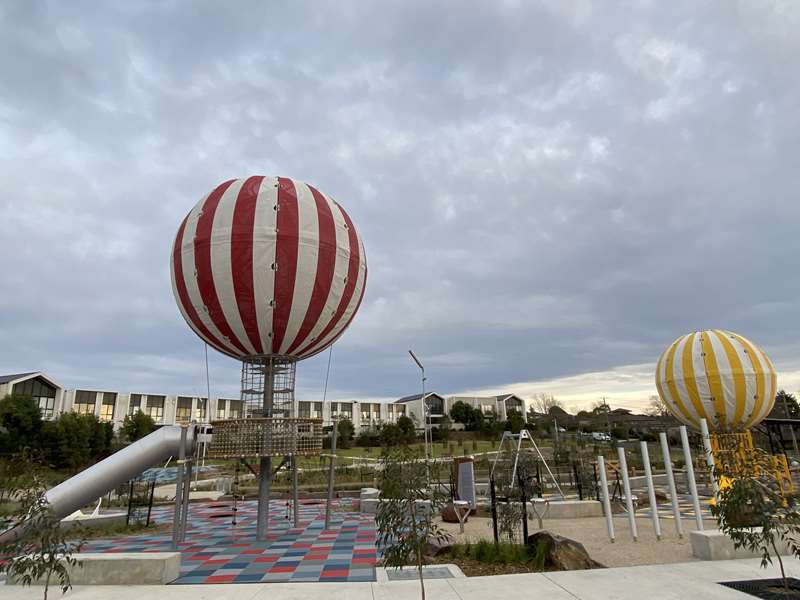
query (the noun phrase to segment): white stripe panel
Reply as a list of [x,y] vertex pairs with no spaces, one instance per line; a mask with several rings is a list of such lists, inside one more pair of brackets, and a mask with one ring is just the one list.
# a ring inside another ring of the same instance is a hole
[[[221,352],[221,350],[213,341],[208,338],[194,326],[184,305],[181,301],[176,282],[173,255],[171,252],[170,259],[170,270],[173,293],[178,307],[181,314],[191,329],[206,343]],[[176,237],[176,243],[181,243],[183,238],[178,241]],[[175,247],[173,244],[173,251]],[[178,246],[180,252],[180,246]]]
[[254,218],[253,253],[253,286],[259,334],[264,354],[270,354],[272,346],[272,330],[274,307],[270,304],[274,299],[274,290],[275,274],[271,266],[275,260],[277,211],[275,209],[277,202],[278,179],[274,177],[265,177],[262,181],[257,200]]
[[695,374],[695,378],[701,403],[705,412],[705,417],[710,427],[715,426],[715,410],[713,404],[704,361],[702,354],[701,336],[706,334],[702,332],[697,332],[693,349],[693,366]]
[[350,319],[359,303],[365,285],[366,265],[363,249],[360,237],[357,237],[360,250],[360,257],[357,282],[353,295],[346,309],[338,323],[334,327],[325,337],[310,350],[308,354],[313,354],[323,349],[331,340],[335,340],[349,322]]
[[765,400],[761,410],[754,421],[757,422],[765,418],[774,405],[774,399],[777,391],[772,384],[772,379],[771,375],[775,372],[774,368],[765,353],[757,346],[748,340],[751,347],[755,350],[755,355],[760,363],[765,375]]
[[664,396],[664,401],[671,407],[673,415],[686,425],[692,426],[677,408],[677,405],[667,382],[667,374],[666,370],[667,358],[672,347],[679,341],[677,340],[667,348],[667,349],[662,355],[658,368],[658,376]]
[[231,236],[234,211],[239,192],[247,179],[237,179],[227,189],[220,200],[215,213],[212,227],[211,250],[211,268],[214,285],[221,308],[229,327],[241,345],[251,354],[255,354],[255,349],[250,342],[242,322],[236,299],[231,262]]
[[224,337],[215,326],[202,300],[198,287],[194,253],[194,240],[197,226],[201,211],[208,197],[208,195],[192,209],[187,219],[184,231],[184,238],[181,248],[181,254],[183,274],[188,297],[199,318],[211,334],[223,344],[231,354],[238,356],[242,353]]
[[725,422],[720,424],[723,428],[733,423],[736,409],[736,397],[732,374],[732,370],[724,348],[717,334],[716,330],[706,332],[712,345],[714,352],[720,377],[720,381],[723,392],[723,400],[725,408]]
[[285,333],[279,354],[284,354],[293,343],[301,327],[309,306],[315,282],[319,251],[319,227],[317,210],[315,201],[311,192],[307,185],[301,181],[293,180],[297,197],[298,219],[298,251],[295,283],[291,309]]
[[723,331],[723,333],[734,348],[741,363],[744,376],[745,388],[744,409],[740,425],[746,425],[751,419],[755,408],[756,382],[755,373],[749,356],[745,351],[744,346],[734,337],[728,331]]
[[349,250],[348,231],[345,226],[346,223],[338,206],[326,196],[322,194],[328,204],[334,221],[336,240],[336,252],[333,278],[327,299],[317,321],[310,331],[307,340],[296,349],[301,354],[305,346],[312,345],[319,335],[329,323],[334,316],[344,293],[345,285],[349,262]]
[[[683,370],[683,356],[687,348],[688,342],[691,336],[687,335],[681,339],[676,350],[673,366],[675,381],[680,397],[682,403],[694,424],[698,427],[701,415],[699,415],[693,405],[685,379],[685,374]],[[691,348],[687,349],[691,352]]]

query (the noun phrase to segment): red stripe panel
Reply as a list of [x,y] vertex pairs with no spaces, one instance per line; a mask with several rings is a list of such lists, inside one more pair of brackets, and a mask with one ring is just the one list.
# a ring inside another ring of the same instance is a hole
[[284,338],[290,316],[295,284],[297,264],[299,239],[299,219],[296,189],[291,179],[285,178],[278,178],[278,202],[276,252],[275,292],[274,296],[275,302],[273,322],[272,353],[278,353]]
[[246,333],[252,345],[259,354],[263,353],[259,332],[254,291],[253,256],[253,239],[255,220],[256,203],[264,176],[254,176],[247,179],[241,188],[234,209],[231,236],[231,266],[234,290],[239,313]]
[[318,257],[314,285],[308,309],[302,324],[294,341],[288,349],[286,354],[291,354],[298,346],[305,342],[309,333],[317,322],[324,307],[332,286],[336,257],[336,233],[334,219],[328,203],[319,191],[309,185],[311,191],[315,201],[318,219]]
[[[296,353],[298,357],[305,358],[303,352],[308,350],[309,347],[313,347],[314,343],[325,338],[341,319],[353,295],[357,281],[358,269],[360,261],[360,252],[358,238],[354,227],[349,217],[342,207],[336,203],[344,218],[348,228],[348,240],[350,253],[347,276],[347,280],[343,294],[336,312],[330,321],[320,333],[315,341],[307,344],[300,350]],[[324,347],[317,350],[319,353]]]
[[198,287],[204,304],[208,310],[210,318],[221,334],[229,340],[231,344],[241,351],[245,355],[249,354],[232,331],[226,319],[218,298],[214,284],[211,262],[211,245],[210,240],[213,227],[213,221],[216,209],[222,196],[234,180],[230,180],[218,186],[208,197],[201,210],[194,242],[195,254],[195,268],[197,272]]
[[207,328],[202,322],[192,304],[187,291],[182,267],[181,252],[181,247],[188,215],[184,219],[179,228],[173,248],[173,265],[175,284],[180,304],[186,313],[192,326],[198,331],[218,350],[227,355],[232,356],[232,354]]

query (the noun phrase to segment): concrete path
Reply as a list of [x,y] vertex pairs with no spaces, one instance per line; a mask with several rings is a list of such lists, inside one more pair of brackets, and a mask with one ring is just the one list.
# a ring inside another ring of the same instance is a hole
[[[436,600],[473,600],[546,598],[552,600],[635,600],[648,599],[683,600],[689,598],[746,600],[753,597],[720,585],[716,582],[776,577],[780,574],[777,565],[761,570],[759,558],[727,561],[701,562],[578,571],[510,575],[441,580],[432,580],[426,583],[427,597]],[[63,597],[70,600],[133,600],[152,599],[179,600],[269,600],[273,598],[284,600],[410,600],[420,598],[418,581],[396,581],[392,582],[313,583],[155,586],[79,586]],[[0,600],[24,600],[41,598],[41,588],[28,588],[0,585]],[[800,578],[800,562],[787,557],[786,562],[789,574]],[[60,597],[57,589],[51,591],[53,599]]]

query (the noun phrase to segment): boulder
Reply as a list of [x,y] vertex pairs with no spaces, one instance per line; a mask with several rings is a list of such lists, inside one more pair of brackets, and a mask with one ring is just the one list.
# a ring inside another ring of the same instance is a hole
[[[451,504],[446,504],[441,510],[441,517],[444,522],[451,523],[459,523],[458,516],[456,512],[456,508]],[[460,509],[462,512],[462,516],[466,511],[467,515],[464,519],[464,522],[467,522],[469,518],[469,511],[470,513],[468,506]]]
[[424,552],[424,555],[428,557],[435,557],[447,553],[452,547],[452,537],[448,535],[443,535],[438,537],[430,537],[427,542]]
[[598,568],[603,568],[605,566],[590,558],[582,543],[542,530],[528,537],[527,544],[534,547],[541,547],[543,551],[544,568],[550,570],[578,570]]

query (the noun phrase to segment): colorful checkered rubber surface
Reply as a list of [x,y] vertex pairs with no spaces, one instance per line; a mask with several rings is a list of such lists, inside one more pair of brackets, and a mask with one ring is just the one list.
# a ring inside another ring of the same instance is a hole
[[[236,514],[237,525],[232,526],[232,503],[207,503],[190,505],[186,541],[181,546],[181,574],[176,584],[269,582],[375,581],[376,537],[374,518],[370,515],[347,511],[348,505],[339,506],[331,513],[331,529],[324,529],[324,504],[317,501],[301,501],[298,529],[293,527],[284,501],[272,500],[270,507],[269,539],[263,543],[255,540],[256,502],[238,503]],[[84,547],[83,552],[146,552],[171,551],[171,533],[159,535],[138,535],[106,540],[93,540]],[[172,523],[172,507],[155,507],[152,518],[158,523]]]

